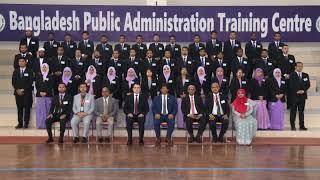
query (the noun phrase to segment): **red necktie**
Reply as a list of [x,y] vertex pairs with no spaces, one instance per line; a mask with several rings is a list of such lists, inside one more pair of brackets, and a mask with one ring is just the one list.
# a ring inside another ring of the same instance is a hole
[[191,96],[191,113],[194,114],[195,114],[194,100],[193,96],[192,98]]

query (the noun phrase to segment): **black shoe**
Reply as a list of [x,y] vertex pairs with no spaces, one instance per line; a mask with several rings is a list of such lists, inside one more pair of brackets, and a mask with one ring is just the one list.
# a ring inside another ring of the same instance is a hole
[[300,130],[304,131],[309,130],[305,127],[301,127]]
[[127,145],[130,146],[132,145],[132,141],[127,141]]
[[212,140],[212,143],[217,143],[218,141],[218,140],[215,136]]
[[198,143],[202,143],[202,139],[201,136],[197,136],[196,139],[197,144]]
[[99,137],[98,140],[99,143],[103,143],[103,138]]
[[296,129],[297,128],[293,127],[292,126],[291,131],[296,131]]
[[20,129],[24,127],[22,125],[18,125],[14,127],[16,128],[14,129]]
[[144,141],[143,140],[139,140],[139,145],[144,145]]
[[188,137],[188,143],[193,143],[194,141],[194,137],[192,136],[191,135],[189,139]]
[[28,129],[28,125],[24,125],[23,129],[24,127],[24,129]]
[[171,139],[167,138],[167,142],[169,146],[172,146],[173,145],[173,141]]
[[51,138],[50,138],[45,142],[48,144],[53,142],[55,141]]
[[155,142],[155,145],[159,146],[160,144],[161,146],[161,139],[159,138],[157,138]]
[[73,143],[78,143],[79,142],[79,138],[77,137],[76,136],[73,140]]
[[59,144],[63,144],[64,142],[63,137],[59,137],[59,142],[58,140]]
[[219,137],[218,139],[220,143],[224,143],[224,138],[223,137]]
[[84,143],[88,143],[88,141],[86,137],[83,137],[81,142]]
[[110,143],[111,141],[109,137],[108,137],[105,139],[106,143]]

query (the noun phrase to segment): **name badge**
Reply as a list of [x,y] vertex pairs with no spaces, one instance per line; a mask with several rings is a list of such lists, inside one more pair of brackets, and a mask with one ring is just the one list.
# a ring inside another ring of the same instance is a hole
[[281,84],[285,84],[285,81],[281,81]]
[[28,73],[24,73],[24,76],[27,77],[30,75]]
[[174,66],[176,64],[172,63],[171,66]]
[[48,81],[49,79],[48,78],[44,78],[44,81]]
[[224,66],[224,67],[228,65],[225,63],[223,63],[222,66]]
[[246,81],[242,81],[242,84],[246,84]]
[[152,83],[152,86],[156,86],[156,83]]
[[65,64],[65,61],[61,61],[60,64]]
[[117,64],[117,66],[121,67],[121,64]]
[[250,103],[245,103],[246,106],[250,105],[248,104]]
[[74,48],[74,46],[72,45],[68,46],[71,48]]
[[134,64],[138,65],[138,62],[134,62]]
[[156,63],[152,63],[152,66],[156,66]]
[[111,81],[111,84],[116,84],[116,81]]
[[216,48],[217,47],[221,46],[219,44],[215,44]]
[[31,41],[31,44],[37,44],[33,41]]
[[308,81],[308,78],[305,78],[302,80],[307,81]]
[[210,63],[208,62],[206,62],[206,65],[210,65]]
[[261,45],[257,45],[257,48],[261,48]]
[[221,104],[224,104],[225,102],[225,100],[223,100],[222,99]]
[[278,47],[279,50],[283,50],[282,49],[281,45],[280,47]]
[[82,66],[84,64],[81,62],[80,61],[78,65]]
[[159,50],[162,50],[164,48],[160,47],[159,46]]
[[87,47],[91,47],[91,45],[89,44],[87,44]]
[[53,48],[54,46],[56,49],[57,45],[58,44],[53,44]]
[[85,100],[85,103],[89,103],[90,101],[89,100]]
[[189,82],[189,79],[185,79],[185,82]]
[[235,47],[238,47],[240,45],[236,44],[235,43]]
[[271,66],[273,64],[269,62],[268,65]]
[[290,63],[293,63],[293,60],[289,60]]
[[105,50],[109,51],[109,49],[110,48],[106,47]]
[[176,48],[175,47],[175,51],[178,51],[180,49]]
[[69,80],[68,83],[72,83],[72,80]]
[[99,62],[98,65],[101,66],[102,64],[103,63]]
[[143,50],[145,48],[141,47],[140,46],[140,50]]
[[186,62],[189,64],[192,64],[192,62],[190,61]]
[[221,81],[225,82],[228,80],[224,79]]
[[171,83],[174,81],[170,80],[167,82]]
[[243,61],[243,64],[247,64],[247,61]]
[[84,107],[82,105],[80,108],[81,113],[82,112],[84,111]]
[[96,82],[94,78],[92,81],[92,82]]
[[63,101],[63,104],[66,105],[68,104],[68,101]]
[[202,49],[201,45],[200,47],[199,45],[199,50]]

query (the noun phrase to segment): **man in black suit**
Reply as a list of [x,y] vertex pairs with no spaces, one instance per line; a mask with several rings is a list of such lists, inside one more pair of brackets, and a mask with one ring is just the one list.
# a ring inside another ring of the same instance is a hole
[[108,39],[106,35],[102,35],[100,38],[100,44],[99,44],[96,46],[96,50],[99,51],[102,58],[102,59],[109,60],[111,57],[113,52],[113,48],[112,45],[108,44]]
[[[33,59],[32,64],[32,70],[36,75],[40,73],[41,73],[41,68],[43,63],[47,63],[50,67],[52,65],[51,60],[47,57],[45,57],[45,49],[43,48],[39,48],[38,53],[38,58]],[[53,72],[52,71],[50,68],[49,73]]]
[[93,60],[92,58],[90,65],[93,65],[96,69],[97,73],[101,76],[99,77],[104,77],[106,74],[108,63],[108,61],[102,57],[101,58],[101,53],[100,51],[96,49],[94,52],[93,56]]
[[43,47],[45,50],[45,56],[49,58],[51,58],[57,55],[57,49],[60,45],[60,43],[59,42],[55,40],[55,36],[53,32],[49,32],[48,35],[48,41],[45,42]]
[[[14,60],[14,61],[13,65],[14,69],[19,68],[19,59],[22,58],[26,59],[28,69],[29,68],[31,68],[33,58],[32,55],[27,52],[28,51],[27,46],[26,44],[21,44],[20,43],[19,48],[20,53],[15,55]],[[30,64],[29,62],[30,60]]]
[[229,35],[229,40],[228,40],[224,42],[224,49],[223,47],[224,55],[225,59],[229,61],[229,62],[233,60],[236,56],[236,50],[239,48],[241,48],[241,44],[240,41],[237,40],[237,35],[235,31],[231,31]]
[[225,77],[230,78],[231,70],[230,64],[229,61],[228,61],[224,58],[224,54],[221,50],[221,52],[218,52],[215,59],[214,59],[212,63],[213,69],[213,73],[215,77],[215,75],[216,69],[220,67],[223,68]]
[[116,76],[120,77],[121,78],[122,78],[125,70],[125,64],[123,60],[119,59],[119,53],[116,49],[115,51],[114,49],[113,54],[111,58],[109,62],[108,60],[108,64],[107,69],[112,66],[113,67],[115,68],[116,72]]
[[[227,97],[226,98],[223,94],[219,93],[220,88],[219,83],[215,82],[211,84],[211,93],[208,94],[205,101],[206,107],[206,112],[209,116],[209,124],[213,139],[211,141],[215,143],[219,141],[219,142],[223,143],[224,135],[227,131],[229,122],[228,118],[230,111],[230,110]],[[222,124],[219,136],[217,136],[217,132],[216,123],[219,123],[218,122]]]
[[272,75],[275,68],[273,64],[273,60],[268,57],[268,50],[266,49],[262,49],[260,58],[258,59],[257,60],[255,64],[254,69],[261,68],[263,70],[264,74],[264,75],[266,78],[274,76]]
[[237,54],[236,58],[233,59],[231,63],[231,69],[234,77],[236,74],[238,69],[241,68],[243,69],[243,71],[245,78],[250,79],[251,79],[252,75],[252,72],[250,75],[251,70],[251,66],[247,58],[243,57],[243,50],[242,48],[238,48],[236,54]]
[[33,36],[33,33],[31,28],[26,28],[25,37],[20,40],[20,45],[22,44],[26,44],[28,49],[28,51],[33,57],[34,58],[38,57],[37,56],[37,52],[39,48],[39,40],[38,38]]
[[171,58],[171,52],[168,50],[166,50],[164,56],[161,61],[160,66],[158,70],[158,75],[162,74],[162,72],[163,66],[167,65],[170,66],[171,72],[172,73],[177,76],[178,74],[177,70],[178,67],[176,63],[176,60]]
[[58,94],[55,96],[53,98],[50,110],[46,120],[46,127],[48,135],[48,139],[45,143],[49,143],[53,142],[52,131],[52,124],[56,122],[60,122],[60,132],[59,143],[63,143],[64,135],[66,124],[66,123],[70,118],[70,116],[72,111],[73,101],[72,103],[73,99],[72,95],[66,94],[66,85],[62,82],[60,82],[58,86]]
[[171,53],[173,59],[178,59],[176,58],[180,57],[181,53],[181,46],[178,44],[176,44],[176,37],[174,35],[170,35],[169,38],[169,44],[166,45],[165,50],[165,51],[169,50]]
[[120,35],[119,39],[119,43],[115,45],[114,51],[115,50],[117,50],[120,54],[119,58],[122,59],[127,59],[129,57],[130,45],[126,43],[125,42],[125,35]]
[[221,52],[222,50],[222,41],[219,41],[217,38],[217,31],[212,31],[211,34],[211,39],[206,42],[206,51],[210,59],[212,60],[216,57],[217,53]]
[[65,34],[64,39],[64,40],[61,44],[62,48],[63,46],[64,51],[64,55],[70,59],[73,59],[75,56],[75,52],[77,48],[77,46],[76,42],[73,41],[72,38],[71,34]]
[[64,51],[63,47],[59,46],[57,50],[57,56],[53,57],[51,61],[52,66],[49,68],[52,69],[55,84],[54,87],[54,92],[57,92],[58,90],[58,84],[60,81],[61,76],[64,68],[66,67],[70,67],[70,59],[68,57],[64,55]]
[[[246,43],[245,48],[245,53],[251,67],[254,67],[255,65],[256,60],[260,57],[263,47],[261,43],[262,42],[257,41],[257,35],[254,31],[253,33],[251,33],[250,41]],[[251,68],[249,74],[252,74],[253,68]]]
[[290,118],[291,130],[296,130],[295,123],[297,109],[298,109],[299,115],[299,122],[300,130],[307,130],[307,129],[304,124],[304,114],[305,102],[307,98],[307,91],[310,87],[310,82],[309,75],[306,73],[302,72],[303,67],[303,63],[301,62],[297,62],[296,65],[296,71],[290,74],[290,84],[289,82],[290,90],[291,103],[290,114]]
[[144,139],[143,141],[144,135],[144,131],[145,117],[146,115],[149,111],[148,101],[146,97],[142,94],[140,94],[141,92],[141,86],[138,84],[134,84],[132,90],[133,88],[133,94],[130,95],[126,97],[125,104],[123,110],[126,115],[128,139],[127,145],[132,145],[132,130],[134,122],[138,122],[139,128],[139,144],[142,145],[144,144]]
[[130,50],[130,57],[128,59],[124,59],[124,66],[125,66],[124,68],[125,72],[124,70],[124,74],[125,78],[127,74],[127,70],[130,68],[133,68],[138,76],[139,76],[141,68],[141,59],[137,58],[136,56],[136,52],[132,47]]
[[92,55],[94,51],[94,45],[93,40],[92,42],[89,38],[89,32],[87,31],[83,31],[82,34],[82,39],[79,43],[78,45],[78,49],[80,49],[83,54],[83,57],[86,59],[87,58],[91,59],[92,57]]
[[201,66],[205,68],[206,75],[211,78],[213,70],[213,64],[211,60],[207,57],[206,56],[206,52],[204,48],[199,51],[199,55],[196,59],[195,64],[196,69]]
[[281,64],[280,63],[280,59],[282,55],[282,49],[285,44],[281,41],[281,36],[280,32],[275,32],[274,35],[274,42],[270,42],[268,46],[268,53],[270,58],[276,62],[275,65],[276,68],[280,68]]
[[137,58],[141,59],[145,59],[147,50],[148,50],[146,45],[143,43],[143,39],[142,35],[137,35],[136,38],[136,44],[133,45],[132,48],[135,49]]
[[18,114],[18,125],[14,128],[19,129],[25,127],[23,128],[28,128],[30,117],[30,110],[32,106],[33,101],[32,98],[32,92],[33,88],[32,84],[34,80],[34,76],[32,70],[27,68],[26,65],[26,61],[24,58],[20,58],[19,61],[19,68],[16,68],[13,73],[12,78],[12,85],[14,89],[14,92],[16,103]]
[[176,61],[176,62],[178,66],[178,73],[180,73],[181,69],[185,67],[187,70],[188,74],[192,76],[193,77],[195,69],[195,61],[189,56],[188,55],[188,47],[182,47],[181,51],[181,55]]
[[[204,117],[205,112],[204,110],[204,106],[202,100],[203,99],[199,96],[195,95],[196,87],[193,85],[189,85],[187,89],[188,95],[186,96],[182,99],[181,108],[182,112],[184,116],[184,120],[186,124],[186,128],[190,136],[188,142],[191,143],[195,140],[199,143],[203,142],[201,138],[207,123],[205,118]],[[196,138],[194,137],[193,132],[193,122],[195,121],[199,123],[199,125],[198,132]]]
[[161,43],[160,42],[160,36],[158,34],[154,34],[153,36],[153,40],[154,42],[149,45],[149,49],[152,50],[154,58],[157,60],[159,60],[163,58],[165,49],[163,44]]
[[199,54],[200,50],[204,49],[205,51],[205,46],[204,44],[200,42],[200,37],[199,35],[195,35],[194,38],[194,42],[190,44],[189,45],[189,56],[194,59],[199,57]]
[[75,58],[71,60],[70,65],[71,70],[72,68],[72,75],[75,79],[76,83],[75,83],[77,88],[79,86],[82,79],[85,79],[85,74],[87,70],[87,66],[88,66],[85,60],[86,59],[82,57],[82,53],[81,50],[77,49],[75,52]]

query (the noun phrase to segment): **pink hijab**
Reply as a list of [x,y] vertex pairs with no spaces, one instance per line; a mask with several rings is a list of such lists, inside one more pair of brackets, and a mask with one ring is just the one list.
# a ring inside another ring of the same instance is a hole
[[[126,80],[128,81],[128,86],[131,87],[132,85],[133,83],[134,85],[134,81],[137,77],[138,79],[138,77],[134,69],[133,68],[129,68],[127,72]],[[132,74],[132,75],[129,74],[133,73]]]
[[[168,82],[171,72],[171,69],[169,65],[164,65],[163,68],[163,74],[165,78],[166,82]],[[164,70],[165,68],[169,68],[169,72],[165,72]]]
[[[108,68],[107,74],[107,78],[108,78],[110,83],[114,80],[116,76],[116,72],[115,68],[111,66],[111,67]],[[111,73],[112,70],[113,73]]]
[[[216,76],[218,80],[220,85],[221,85],[222,81],[224,77],[224,69],[222,67],[218,67],[216,70]],[[218,72],[222,72],[222,75],[219,75]]]
[[[275,70],[274,68],[273,75],[277,82],[279,87],[281,86],[281,75],[282,77],[281,70],[278,68],[276,68]],[[276,75],[277,72],[281,73],[278,75]]]
[[[43,81],[46,79],[49,72],[49,65],[47,63],[43,63],[41,67],[41,73],[43,77]],[[45,73],[42,69],[42,66],[43,68],[44,66],[48,69],[47,70]]]
[[[89,94],[93,94],[93,82],[92,82],[95,77],[97,76],[96,69],[93,65],[90,65],[87,70],[86,75],[86,80],[88,80],[91,82],[87,85],[89,85]],[[92,68],[93,68],[93,72],[91,75],[90,70]]]
[[[202,82],[206,80],[205,77],[206,75],[204,67],[200,66],[201,67],[198,67],[197,71],[197,75],[199,79],[201,85],[204,83]],[[203,74],[199,73],[202,71],[203,71]]]
[[[70,79],[71,79],[72,75],[72,71],[70,67],[65,67],[63,70],[62,81],[66,86],[68,84]],[[66,71],[70,71],[70,76],[68,76],[66,75]]]

